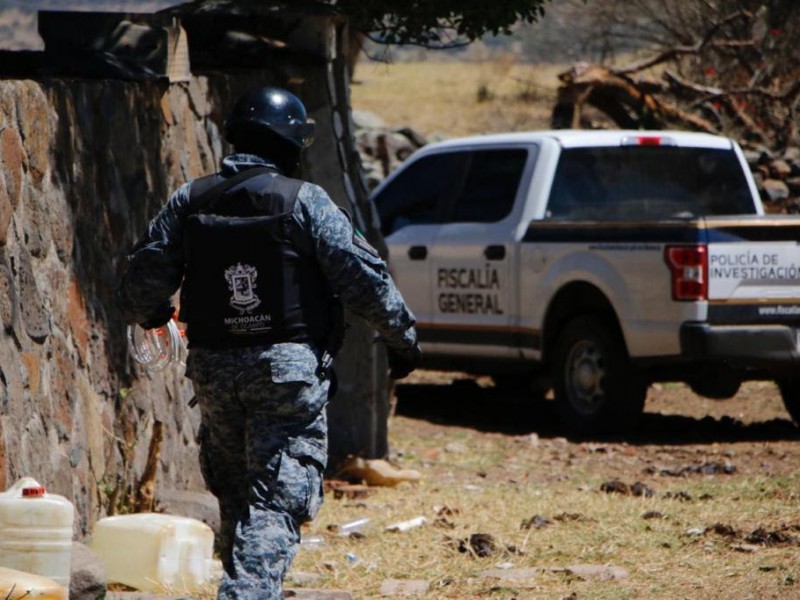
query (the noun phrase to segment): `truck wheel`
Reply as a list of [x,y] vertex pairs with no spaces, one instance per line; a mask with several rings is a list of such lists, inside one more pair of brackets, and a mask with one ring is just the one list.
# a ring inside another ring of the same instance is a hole
[[561,420],[570,431],[580,434],[630,430],[636,423],[643,410],[647,387],[643,379],[629,363],[624,343],[617,331],[605,323],[598,316],[579,316],[568,323],[556,342],[553,365],[553,383],[557,407]]
[[800,427],[800,378],[794,377],[782,379],[776,381],[779,388],[785,408],[795,424]]

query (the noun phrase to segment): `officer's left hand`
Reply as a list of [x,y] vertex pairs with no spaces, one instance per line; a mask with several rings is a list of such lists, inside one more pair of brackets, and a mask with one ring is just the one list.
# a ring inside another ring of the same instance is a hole
[[175,310],[173,306],[167,301],[159,307],[149,319],[145,322],[140,324],[142,328],[147,330],[161,327],[167,324],[173,316]]
[[389,373],[390,377],[395,380],[404,378],[419,366],[422,357],[422,353],[419,345],[415,343],[411,348],[403,350],[387,347],[387,355],[390,372]]

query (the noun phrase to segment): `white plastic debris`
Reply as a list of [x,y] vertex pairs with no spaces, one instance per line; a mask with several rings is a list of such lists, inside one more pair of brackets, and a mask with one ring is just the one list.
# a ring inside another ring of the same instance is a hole
[[362,533],[365,526],[369,524],[370,520],[369,518],[361,518],[338,526],[337,530],[341,536],[348,536],[353,533]]
[[395,532],[406,531],[414,528],[419,527],[425,524],[427,520],[425,517],[421,516],[406,521],[400,522],[390,525],[385,528],[385,531]]

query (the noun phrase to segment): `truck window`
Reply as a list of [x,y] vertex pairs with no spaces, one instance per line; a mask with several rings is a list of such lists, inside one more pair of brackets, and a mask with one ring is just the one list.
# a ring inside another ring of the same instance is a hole
[[495,222],[501,220],[511,212],[527,158],[528,152],[523,149],[490,149],[471,152],[469,165],[464,182],[460,188],[460,192],[454,200],[452,215],[447,222]]
[[561,155],[548,202],[546,216],[553,218],[605,220],[668,218],[686,218],[711,215],[753,214],[756,210],[741,165],[734,151],[699,148],[679,148],[667,146],[626,146],[618,147],[583,148],[565,149]]
[[403,227],[414,224],[425,224],[440,223],[446,194],[453,189],[452,177],[464,153],[449,152],[429,155],[418,159],[397,175],[374,199],[381,223],[382,235],[387,235]]

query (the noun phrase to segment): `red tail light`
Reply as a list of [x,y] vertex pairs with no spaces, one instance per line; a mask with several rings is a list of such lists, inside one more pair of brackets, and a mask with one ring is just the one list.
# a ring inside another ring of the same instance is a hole
[[621,144],[623,146],[673,146],[677,145],[674,138],[668,136],[652,135],[639,135],[635,136],[627,136],[622,139]]
[[695,301],[707,299],[708,291],[708,260],[707,247],[703,245],[694,245],[690,246],[666,246],[665,251],[665,260],[670,270],[672,295],[673,300],[680,301]]

